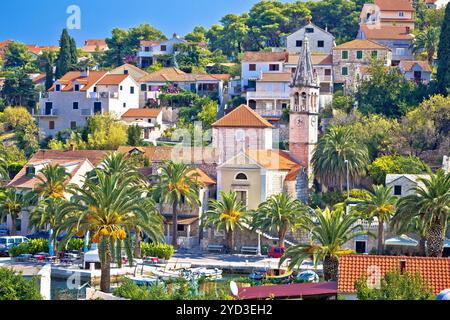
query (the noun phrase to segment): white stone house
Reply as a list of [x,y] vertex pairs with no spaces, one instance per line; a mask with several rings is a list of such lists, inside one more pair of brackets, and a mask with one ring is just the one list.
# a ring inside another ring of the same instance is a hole
[[432,72],[429,65],[427,61],[414,61],[404,60],[400,62],[399,67],[400,70],[407,80],[415,82],[417,84],[421,83],[428,84],[431,80],[431,74]]
[[297,54],[301,52],[305,36],[308,37],[311,51],[314,55],[314,53],[330,54],[332,49],[335,45],[335,38],[332,34],[325,30],[310,22],[287,37],[286,43],[288,52],[291,53],[297,53]]
[[34,114],[39,126],[41,137],[54,136],[57,132],[68,129],[74,130],[78,127],[85,125],[87,118],[97,113],[111,113],[115,118],[120,119],[121,115],[130,109],[139,107],[139,86],[135,80],[130,76],[125,74],[111,74],[105,71],[90,71],[84,72],[72,71],[63,76],[62,78],[56,81],[52,88],[42,94],[39,100],[39,111]]
[[418,181],[419,178],[423,178],[428,179],[430,175],[422,174],[386,174],[386,186],[392,187],[392,194],[399,197],[404,197],[409,195],[414,194],[414,189],[418,186],[423,186],[423,184]]
[[161,137],[161,133],[168,127],[163,122],[163,113],[162,109],[156,108],[141,108],[139,109],[130,109],[122,115],[121,119],[128,125],[137,125],[143,129],[142,137],[144,141],[152,143],[156,145],[156,140]]

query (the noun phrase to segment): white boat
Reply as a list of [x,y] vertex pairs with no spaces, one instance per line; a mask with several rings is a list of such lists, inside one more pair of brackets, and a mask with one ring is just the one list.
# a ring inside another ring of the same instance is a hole
[[318,283],[320,279],[318,274],[315,272],[311,270],[305,270],[307,271],[300,272],[297,276],[297,280],[300,280],[304,282],[311,283]]
[[138,285],[152,285],[158,282],[159,281],[157,277],[144,276],[140,275],[132,276],[133,275],[128,275],[124,277],[128,279]]
[[221,279],[222,277],[222,270],[217,268],[212,269],[208,269],[203,267],[198,267],[200,268],[194,268],[188,269],[186,270],[192,273],[192,274],[197,275],[200,277],[203,277],[211,279]]
[[183,278],[187,280],[190,280],[194,278],[202,278],[202,277],[210,279],[222,279],[222,270],[218,269],[209,269],[200,267],[198,268],[194,268],[174,270],[167,270],[160,268],[153,268],[150,271],[153,275],[163,280]]

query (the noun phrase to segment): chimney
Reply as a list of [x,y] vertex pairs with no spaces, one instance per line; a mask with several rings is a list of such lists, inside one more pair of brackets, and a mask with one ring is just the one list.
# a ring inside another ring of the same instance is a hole
[[69,151],[75,151],[75,145],[72,143],[71,142],[69,149]]
[[406,271],[406,260],[400,260],[400,274],[403,275]]

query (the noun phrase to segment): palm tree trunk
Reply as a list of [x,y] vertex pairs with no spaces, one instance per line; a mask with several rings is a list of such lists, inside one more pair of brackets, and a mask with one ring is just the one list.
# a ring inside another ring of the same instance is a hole
[[428,231],[427,238],[427,256],[432,257],[442,257],[444,241],[444,228],[442,223],[438,220],[433,222]]
[[230,254],[233,252],[233,231],[231,230],[227,231],[226,232],[226,240],[227,244],[226,245],[227,249],[227,253]]
[[282,228],[284,229],[280,230],[279,235],[278,234],[279,239],[278,244],[281,249],[282,247],[283,249],[285,240],[286,232],[287,232],[286,228]]
[[426,255],[426,239],[425,237],[421,237],[419,241],[419,252],[420,256],[421,256],[425,257]]
[[384,252],[384,222],[380,221],[379,220],[378,227],[378,236],[377,253],[378,255],[382,255]]
[[325,281],[336,281],[338,276],[338,270],[339,262],[337,257],[327,256],[324,258],[323,265],[323,269],[324,277]]
[[[112,258],[110,247],[110,239],[105,237],[105,241],[103,250],[105,250],[104,255],[105,259],[101,263],[101,273],[100,290],[103,292],[109,293],[110,291],[110,270]],[[101,246],[98,248],[101,249]]]
[[172,235],[172,244],[175,249],[178,247],[177,242],[177,232],[178,228],[177,227],[178,223],[177,210],[178,205],[177,201],[174,201],[173,206],[173,211],[172,209],[173,214],[173,218]]
[[11,218],[12,225],[11,230],[11,236],[15,236],[16,234],[16,218],[14,214],[10,214]]
[[136,238],[135,239],[134,256],[136,258],[141,258],[141,233],[139,228],[136,228],[135,233]]

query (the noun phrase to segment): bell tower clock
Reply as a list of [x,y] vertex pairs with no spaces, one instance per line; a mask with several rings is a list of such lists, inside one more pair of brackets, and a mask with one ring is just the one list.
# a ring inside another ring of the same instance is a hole
[[311,162],[313,154],[318,138],[318,110],[319,102],[320,84],[316,74],[313,68],[308,38],[305,37],[303,43],[302,50],[290,87],[290,110],[289,133],[289,145],[290,153],[305,169],[309,177],[312,173]]

